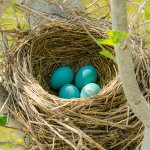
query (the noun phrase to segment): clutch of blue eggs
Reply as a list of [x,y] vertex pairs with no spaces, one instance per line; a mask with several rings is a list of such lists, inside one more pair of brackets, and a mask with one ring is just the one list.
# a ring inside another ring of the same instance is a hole
[[100,91],[101,90],[100,85],[99,85],[96,83],[97,79],[97,73],[96,68],[90,65],[85,65],[87,66],[82,66],[77,72],[75,76],[74,72],[71,67],[67,66],[63,66],[58,68],[54,71],[50,77],[50,85],[54,90],[58,91],[60,99],[61,98],[66,99],[81,98],[85,98],[93,96],[98,94]]

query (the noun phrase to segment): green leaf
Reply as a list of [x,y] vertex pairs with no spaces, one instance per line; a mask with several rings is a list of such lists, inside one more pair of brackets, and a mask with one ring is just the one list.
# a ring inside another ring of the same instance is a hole
[[21,24],[21,29],[29,29],[29,24],[27,23],[23,24]]
[[150,20],[150,8],[149,10],[150,5],[150,1],[148,0],[144,8],[146,9],[144,9],[145,11],[145,18],[146,20]]
[[106,50],[103,50],[98,53],[112,60],[114,60],[115,57],[114,56],[112,53]]
[[150,10],[146,10],[145,12],[145,16],[146,20],[149,20],[150,18]]
[[119,32],[114,30],[110,30],[106,32],[108,33],[106,34],[108,34],[110,38],[102,40],[103,39],[97,39],[97,43],[103,45],[115,46],[113,45],[118,43],[121,45],[122,45],[121,41],[121,37],[126,38],[128,37],[128,34],[125,32]]
[[124,38],[128,38],[129,36],[129,34],[123,31],[119,31],[119,32],[114,30],[111,30],[107,31],[107,33],[110,37],[112,40],[114,44],[118,44],[122,45],[121,38],[121,37]]
[[108,34],[112,40],[114,44],[121,43],[120,36],[119,32],[114,30],[110,30],[107,32]]
[[0,119],[0,126],[5,126],[7,123],[7,116],[1,116]]
[[100,40],[102,39],[97,39],[97,42],[102,45],[114,46],[114,44],[112,40],[113,39],[108,39]]
[[128,38],[129,36],[129,34],[125,32],[119,32],[120,36],[124,38]]

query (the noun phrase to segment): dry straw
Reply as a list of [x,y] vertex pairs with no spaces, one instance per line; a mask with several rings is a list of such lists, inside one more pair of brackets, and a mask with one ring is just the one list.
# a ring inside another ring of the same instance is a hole
[[[10,94],[9,103],[10,110],[14,116],[21,124],[26,134],[31,138],[27,149],[36,149],[45,150],[49,149],[56,150],[97,150],[102,150],[106,149],[115,150],[133,150],[140,144],[143,134],[143,126],[135,116],[128,105],[125,97],[123,93],[122,87],[118,76],[116,64],[112,61],[100,55],[99,52],[101,49],[91,38],[90,34],[95,38],[105,39],[107,37],[106,32],[108,26],[101,26],[98,28],[91,26],[87,26],[88,34],[82,26],[69,23],[53,21],[36,28],[27,34],[20,38],[16,47],[8,53],[6,60],[7,67],[6,70],[6,87]],[[99,77],[98,82],[103,88],[99,94],[91,98],[66,100],[58,98],[55,91],[50,88],[48,80],[52,71],[59,66],[63,66],[64,65],[69,65],[76,71],[83,65],[92,65],[96,67]],[[133,50],[134,61],[137,78],[141,90],[146,99],[150,100],[150,94],[148,90],[150,88],[149,67],[150,55],[140,49],[141,48],[137,45],[138,41],[132,39],[131,43]],[[105,46],[105,48],[113,53],[113,48]]]

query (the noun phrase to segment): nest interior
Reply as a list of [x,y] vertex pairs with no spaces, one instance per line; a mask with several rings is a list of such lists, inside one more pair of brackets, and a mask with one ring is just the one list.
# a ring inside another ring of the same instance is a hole
[[[67,24],[62,24],[58,26],[57,24],[52,24],[47,26],[49,27],[42,33],[32,41],[32,48],[27,48],[32,50],[31,51],[31,71],[33,75],[38,81],[41,86],[47,91],[52,94],[52,93],[56,94],[52,89],[50,86],[49,81],[50,76],[53,71],[60,66],[70,66],[75,72],[76,73],[79,68],[84,65],[92,65],[96,67],[98,75],[98,85],[99,83],[102,87],[105,85],[115,77],[116,73],[115,74],[116,68],[116,67],[112,60],[107,59],[104,57],[100,56],[99,51],[100,53],[101,48],[97,45],[85,31],[85,30],[76,26],[72,27]],[[105,35],[101,35],[97,32],[95,32],[91,30],[92,35],[96,38],[101,38],[103,39]]]
[[[82,26],[61,22],[51,22],[37,28],[19,40],[18,45],[9,53],[7,58],[6,79],[6,87],[10,94],[10,108],[18,121],[22,124],[23,128],[30,137],[29,148],[41,149],[60,149],[64,150],[79,149],[88,149],[92,150],[97,149],[109,149],[120,150],[135,149],[140,144],[143,134],[143,126],[135,116],[128,106],[122,90],[121,84],[118,77],[117,68],[114,62],[104,57],[99,54],[100,48],[91,38],[91,34],[95,39],[99,38],[103,39],[107,38],[106,32],[106,28],[100,28],[88,27],[89,34],[84,30]],[[76,72],[82,65],[92,65],[96,67],[99,77],[98,82],[104,89],[97,95],[89,98],[83,99],[64,100],[57,97],[56,93],[51,88],[49,84],[49,78],[52,72],[59,66],[63,66],[66,65],[71,66]],[[142,91],[147,100],[150,98],[149,94],[143,89],[149,89],[149,72],[148,67],[150,58],[149,54],[143,55],[139,51],[138,47],[133,40],[132,45],[134,52],[135,71]],[[113,48],[107,46],[104,48],[112,52],[113,52]]]

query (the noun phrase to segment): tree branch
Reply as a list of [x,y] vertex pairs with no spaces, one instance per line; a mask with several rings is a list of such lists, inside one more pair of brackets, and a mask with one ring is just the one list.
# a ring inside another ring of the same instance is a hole
[[1,83],[0,86],[0,102],[5,102],[5,101],[7,98],[8,94],[6,90],[5,89]]
[[[145,150],[148,150],[150,146],[150,142],[146,142],[146,141],[150,141],[150,134],[149,130],[150,126],[150,109],[148,105],[148,104],[143,96],[140,91],[138,85],[134,71],[134,67],[132,57],[130,44],[129,39],[123,38],[122,36],[121,41],[121,43],[126,43],[124,47],[122,49],[120,45],[121,44],[115,44],[115,48],[116,56],[118,67],[120,77],[125,95],[127,99],[128,103],[135,114],[144,125],[146,127],[144,141],[143,140],[144,145],[146,143],[147,145],[141,149]],[[111,6],[112,24],[112,28],[117,31],[119,32],[123,32],[128,33],[128,28],[126,8],[126,0],[111,0]]]

